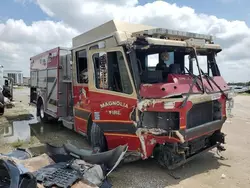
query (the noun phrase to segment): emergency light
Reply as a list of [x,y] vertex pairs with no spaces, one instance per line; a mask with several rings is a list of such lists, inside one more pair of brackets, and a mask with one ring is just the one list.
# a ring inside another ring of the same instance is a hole
[[212,42],[214,39],[214,37],[210,35],[201,34],[189,32],[174,30],[161,28],[157,28],[155,29],[145,30],[140,32],[132,33],[135,35],[148,35],[156,37],[156,36],[161,37],[161,36],[166,37],[174,37],[186,39],[192,38],[197,39],[203,39]]

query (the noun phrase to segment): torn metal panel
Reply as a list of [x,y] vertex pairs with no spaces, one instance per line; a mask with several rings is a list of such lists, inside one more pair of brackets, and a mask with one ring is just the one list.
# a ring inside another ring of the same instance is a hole
[[146,158],[147,154],[146,145],[145,144],[145,140],[141,129],[140,128],[136,131],[136,135],[138,136],[141,143],[142,153],[143,153],[143,157]]
[[146,108],[152,105],[154,106],[156,100],[154,99],[145,99],[147,100],[143,100],[139,102],[137,106],[140,111],[144,111],[148,109]]
[[[157,142],[158,144],[158,141],[154,138],[149,138],[146,136],[152,134],[150,135],[158,136],[169,133],[165,130],[156,128],[149,129],[145,128],[138,128],[136,132],[137,137],[138,136],[141,143],[141,145],[143,157],[145,160],[148,157],[147,148],[148,145],[152,145],[149,147],[154,147]],[[179,134],[177,133],[182,140],[183,140],[183,136],[179,133]],[[172,135],[169,135],[169,137],[172,137]],[[162,142],[166,142],[166,140],[162,139],[165,140]],[[174,137],[173,137],[173,138],[177,139]]]
[[[153,99],[146,99],[142,100],[137,104],[137,108],[141,111],[146,111],[148,107],[152,106],[153,108],[154,106],[154,105],[158,103],[171,102],[175,103],[182,102],[184,101],[182,96],[182,98],[171,98]],[[216,94],[216,97],[215,94],[195,94],[190,96],[188,101],[193,102],[191,103],[196,104],[211,101],[218,99],[221,95]],[[175,96],[179,96],[179,93],[178,95]],[[176,95],[171,96],[172,97]]]
[[179,138],[180,142],[180,143],[184,143],[185,141],[185,140],[182,134],[178,131],[171,131],[171,133],[175,133],[175,135]]

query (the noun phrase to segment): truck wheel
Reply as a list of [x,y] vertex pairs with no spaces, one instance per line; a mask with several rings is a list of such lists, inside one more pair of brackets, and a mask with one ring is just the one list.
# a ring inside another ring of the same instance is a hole
[[[4,97],[0,92],[0,101],[3,105],[4,103]],[[4,109],[5,111],[4,107],[5,106],[1,107],[0,108],[0,115],[3,115],[4,113]]]
[[101,152],[107,151],[107,146],[106,139],[103,133],[103,132],[99,126],[95,123],[93,123],[91,127],[91,144],[92,148],[96,149],[98,148],[100,153]]
[[47,123],[48,121],[48,116],[45,112],[45,111],[43,103],[39,103],[41,104],[38,104],[37,108],[38,116],[39,116],[42,123]]

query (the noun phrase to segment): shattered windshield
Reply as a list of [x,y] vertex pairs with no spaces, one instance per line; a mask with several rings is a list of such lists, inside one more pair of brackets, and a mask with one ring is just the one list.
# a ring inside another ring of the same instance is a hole
[[[136,54],[137,62],[139,70],[142,83],[146,83],[150,84],[155,83],[168,83],[168,74],[175,74],[184,75],[199,76],[199,69],[197,65],[196,56],[194,50],[191,48],[171,48],[153,47],[155,48],[150,48],[146,50],[137,50]],[[212,77],[220,75],[215,59],[215,52],[210,50],[206,50],[202,51],[197,51],[197,57],[202,74],[206,74]]]

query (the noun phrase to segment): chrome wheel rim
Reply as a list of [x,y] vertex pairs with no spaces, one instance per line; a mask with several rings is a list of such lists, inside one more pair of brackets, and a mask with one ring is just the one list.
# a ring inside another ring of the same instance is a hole
[[44,111],[43,104],[40,109],[40,114],[41,118],[44,118]]

